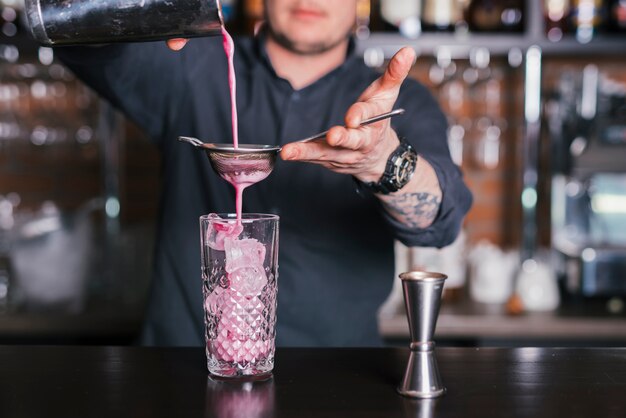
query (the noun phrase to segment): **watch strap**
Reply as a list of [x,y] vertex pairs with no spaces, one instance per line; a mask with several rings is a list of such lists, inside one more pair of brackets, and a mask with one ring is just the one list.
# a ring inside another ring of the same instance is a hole
[[385,170],[380,179],[376,182],[357,182],[359,189],[365,189],[375,193],[386,195],[395,192],[399,190],[410,181],[416,166],[418,156],[411,144],[400,138],[400,144],[390,155],[386,164]]

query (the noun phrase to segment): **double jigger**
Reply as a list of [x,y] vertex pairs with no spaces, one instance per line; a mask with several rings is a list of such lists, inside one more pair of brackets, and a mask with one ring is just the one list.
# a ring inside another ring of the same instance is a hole
[[404,376],[400,385],[397,390],[402,395],[414,398],[434,398],[443,395],[446,391],[441,380],[435,356],[435,345],[433,338],[440,306],[443,287],[447,276],[443,274],[420,271],[412,271],[400,274],[402,284],[411,340],[410,347],[410,354]]

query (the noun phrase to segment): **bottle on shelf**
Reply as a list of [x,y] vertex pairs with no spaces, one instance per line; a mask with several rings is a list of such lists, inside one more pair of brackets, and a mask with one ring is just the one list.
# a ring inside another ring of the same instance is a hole
[[456,0],[425,0],[423,4],[422,21],[422,29],[425,31],[431,31],[450,32],[454,31],[459,27],[464,25],[462,1]]
[[523,32],[525,29],[525,0],[509,0],[504,2],[505,7],[503,9],[501,17],[502,27],[503,31],[510,32]]
[[357,0],[357,16],[360,10],[362,15],[368,14],[368,24],[370,33],[383,32],[388,32],[390,31],[397,32],[397,28],[394,29],[391,25],[383,20],[381,13],[381,8],[384,0]]
[[18,26],[19,22],[17,10],[16,10],[14,5],[7,5],[1,4],[0,25],[1,25],[0,29],[1,37],[4,38],[12,38],[18,34]]
[[524,2],[521,0],[472,0],[469,4],[466,13],[470,32],[519,32],[523,31]]
[[380,15],[387,29],[394,32],[398,32],[405,37],[415,39],[421,34],[421,22],[420,18],[421,12],[421,2],[418,0],[411,1],[403,0],[380,0]]
[[609,3],[608,12],[609,30],[612,32],[626,32],[626,0],[610,0]]
[[567,31],[570,11],[570,0],[544,0],[544,5],[543,10],[544,14],[545,28],[547,38],[552,42],[557,42],[561,40],[563,36]]
[[221,8],[221,13],[224,23],[227,24],[232,21],[235,17],[236,9],[236,0],[220,0]]
[[256,33],[261,25],[264,18],[264,0],[245,0],[245,9],[246,31],[247,33],[252,34]]
[[571,12],[571,25],[576,38],[581,43],[589,43],[597,33],[601,31],[606,19],[602,0],[573,0]]
[[370,34],[371,12],[372,0],[357,0],[356,7],[356,23],[355,34],[357,38],[362,39],[367,39]]
[[500,30],[503,5],[501,1],[493,0],[473,0],[469,5],[467,12],[467,19],[470,31],[475,32],[488,32]]

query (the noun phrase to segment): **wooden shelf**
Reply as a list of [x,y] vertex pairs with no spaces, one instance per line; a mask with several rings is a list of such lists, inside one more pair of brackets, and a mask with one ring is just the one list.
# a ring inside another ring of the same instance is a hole
[[405,46],[413,47],[420,56],[435,56],[440,49],[447,49],[453,59],[466,59],[474,48],[487,48],[493,56],[507,56],[512,48],[517,48],[523,51],[535,45],[540,47],[544,55],[551,56],[584,55],[593,56],[617,54],[623,54],[626,49],[626,36],[612,35],[599,35],[586,44],[582,44],[572,37],[566,37],[557,42],[551,42],[544,37],[519,34],[493,33],[489,34],[479,34],[457,35],[450,33],[426,33],[415,39],[408,39],[398,34],[388,33],[374,33],[369,38],[357,41],[357,50],[361,53],[373,48],[382,51],[386,58],[390,58],[398,50]]
[[388,33],[374,33],[369,38],[357,41],[357,50],[361,53],[373,48],[383,51],[385,58],[389,58],[402,47],[409,46],[415,49],[419,56],[435,56],[439,50],[447,49],[453,59],[463,59],[468,57],[471,50],[480,47],[486,48],[494,55],[502,56],[508,54],[511,49],[516,47],[524,50],[528,45],[523,35],[498,34],[496,35],[480,34],[461,36],[450,33],[426,33],[415,39],[408,39],[398,34]]
[[[553,312],[536,312],[513,316],[507,314],[503,305],[490,305],[467,301],[443,305],[436,326],[436,338],[482,340],[480,339],[534,340],[616,341],[626,341],[626,318],[625,314],[612,315],[605,311],[602,304],[589,302],[585,304],[564,306]],[[379,329],[384,338],[408,338],[407,318],[402,314],[388,318],[379,318]]]

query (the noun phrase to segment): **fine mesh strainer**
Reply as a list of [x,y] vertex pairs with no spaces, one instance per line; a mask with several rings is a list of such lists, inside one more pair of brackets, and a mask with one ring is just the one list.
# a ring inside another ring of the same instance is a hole
[[[215,172],[233,185],[241,185],[245,186],[255,183],[264,179],[270,174],[274,167],[276,158],[282,147],[276,145],[240,144],[236,149],[232,144],[218,143],[205,143],[196,138],[184,136],[179,136],[177,140],[189,143],[204,150]],[[366,125],[404,113],[404,109],[397,109],[390,112],[378,115],[362,121],[359,126]],[[307,142],[322,138],[329,132],[326,131],[296,142]]]
[[282,150],[280,146],[252,144],[241,144],[235,149],[232,144],[218,143],[204,143],[196,138],[180,136],[178,140],[190,143],[195,146],[204,150],[215,172],[233,185],[249,185],[265,179],[270,174],[274,167],[277,155]]

